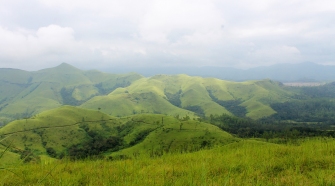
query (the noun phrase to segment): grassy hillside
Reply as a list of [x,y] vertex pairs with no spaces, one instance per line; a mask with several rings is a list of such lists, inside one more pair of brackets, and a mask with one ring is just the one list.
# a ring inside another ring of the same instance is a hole
[[193,118],[196,115],[191,111],[186,110],[180,108],[173,105],[165,99],[156,94],[152,92],[130,94],[127,90],[127,88],[120,88],[106,96],[97,96],[93,98],[81,105],[82,108],[97,109],[101,108],[101,111],[114,116],[125,116],[140,113],[157,113],[167,114],[173,116],[179,115],[180,117],[184,117],[187,115]]
[[334,169],[335,165],[334,161],[335,141],[332,139],[308,139],[301,142],[300,145],[281,145],[273,144],[252,140],[245,140],[207,150],[202,150],[194,153],[172,154],[164,154],[160,157],[150,158],[147,156],[140,156],[135,159],[120,160],[116,161],[100,160],[91,161],[89,160],[72,162],[63,160],[40,164],[28,164],[16,167],[11,170],[15,173],[0,169],[2,178],[0,182],[1,185],[74,185],[334,185]]
[[164,75],[157,75],[150,78],[143,78],[136,81],[129,86],[124,88],[120,88],[115,90],[106,96],[95,97],[81,105],[80,107],[94,109],[101,108],[101,111],[116,116],[123,116],[136,113],[159,113],[171,115],[179,114],[181,116],[189,115],[193,112],[199,116],[208,116],[211,114],[232,114],[244,117],[245,116],[256,119],[272,115],[276,112],[270,107],[270,103],[281,102],[288,100],[292,93],[284,89],[279,83],[270,80],[239,82],[233,82],[210,78],[193,77],[185,75],[176,75],[172,76]]
[[185,75],[158,75],[148,78],[142,76],[134,73],[119,75],[105,73],[94,70],[84,71],[64,63],[56,67],[33,72],[29,72],[11,69],[0,69],[4,72],[0,77],[0,126],[8,120],[26,118],[46,110],[59,107],[62,105],[71,105],[100,111],[113,116],[126,116],[141,113],[146,113],[165,114],[182,118],[187,116],[191,118],[201,117],[205,116],[226,114],[257,119],[270,116],[277,112],[270,107],[274,103],[281,103],[289,100],[298,91],[292,91],[284,88],[280,83],[269,80],[238,82],[233,82],[211,78],[193,77]]
[[83,71],[64,63],[56,67],[33,72],[29,72],[11,69],[0,69],[1,73],[0,78],[0,125],[7,120],[25,118],[49,109],[56,108],[62,105],[78,105],[95,96],[108,94],[113,90],[119,87],[124,87],[129,85],[136,80],[142,78],[142,76],[135,74],[120,74],[122,75],[109,74],[97,71]]
[[[136,140],[141,141],[140,143],[134,143],[135,145],[121,150],[111,154],[112,156],[119,155],[125,155],[130,156],[142,154],[150,154],[151,156],[160,155],[169,152],[183,152],[196,151],[205,148],[212,147],[219,144],[227,144],[239,140],[234,138],[229,134],[225,132],[213,125],[193,120],[179,120],[175,118],[162,115],[141,114],[134,116],[129,124],[136,126],[131,133],[125,136],[125,141],[128,143],[136,142]],[[144,139],[139,139],[140,135],[144,131],[149,131]]]
[[79,127],[79,123],[86,121],[95,121],[91,123],[97,123],[103,119],[106,120],[110,120],[111,124],[113,118],[105,114],[95,111],[86,110],[68,106],[63,106],[63,107],[43,112],[31,118],[13,121],[0,129],[0,136],[2,135],[7,138],[1,142],[4,144],[9,145],[22,150],[28,149],[37,154],[46,154],[46,148],[53,148],[58,154],[66,150],[70,146],[84,141],[89,137],[83,129]]
[[[120,118],[112,117],[97,110],[90,110],[69,106],[62,107],[45,111],[31,118],[13,121],[0,129],[1,144],[5,147],[10,146],[12,152],[17,152],[21,154],[25,151],[29,152],[35,155],[49,155],[52,157],[60,157],[64,155],[77,156],[78,154],[85,155],[95,155],[101,152],[109,153],[121,149],[125,151],[119,151],[118,154],[129,155],[151,151],[155,153],[172,152],[181,150],[186,152],[197,150],[217,144],[229,143],[236,140],[229,134],[212,125],[187,118],[181,120],[170,116],[155,114],[142,114]],[[89,154],[93,151],[97,151],[97,153]],[[110,146],[107,144],[115,144]]]

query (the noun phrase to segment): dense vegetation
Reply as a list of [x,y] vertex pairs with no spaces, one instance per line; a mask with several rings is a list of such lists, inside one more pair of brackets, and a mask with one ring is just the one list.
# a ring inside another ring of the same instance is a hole
[[289,141],[294,140],[301,138],[321,136],[328,137],[335,137],[335,132],[333,126],[327,123],[310,124],[304,123],[280,122],[267,119],[259,120],[255,120],[244,118],[240,118],[223,114],[221,115],[212,115],[204,120],[219,127],[224,130],[228,132],[236,135],[242,138],[263,138],[268,140],[271,139],[277,139],[277,142],[281,143],[285,143]]
[[210,97],[211,97],[213,101],[214,101],[220,105],[224,107],[230,112],[236,116],[239,117],[245,117],[247,113],[247,111],[245,107],[239,105],[243,102],[240,100],[228,100],[226,101],[220,100],[213,95],[211,90],[208,91]]
[[270,105],[277,113],[268,118],[270,118],[276,121],[286,120],[286,121],[290,120],[298,122],[315,122],[319,123],[323,122],[330,123],[334,123],[335,119],[335,100],[319,99],[310,99],[310,100],[283,102],[285,103],[274,103]]
[[309,87],[301,87],[301,93],[304,95],[309,97],[310,98],[335,98],[335,82],[333,82],[321,86]]
[[85,101],[87,100],[79,100],[75,99],[72,95],[74,91],[74,88],[68,88],[68,89],[64,87],[60,90],[60,93],[63,100],[63,104],[66,105],[72,105],[77,106],[81,104]]
[[105,139],[97,133],[91,132],[90,135],[92,139],[88,141],[81,144],[74,145],[68,148],[68,156],[72,159],[83,159],[100,155],[104,152],[109,151],[116,151],[124,145],[124,143],[123,139],[116,136],[111,136],[106,139]]
[[331,83],[320,86],[313,87],[309,87],[291,88],[298,93],[293,96],[291,100],[283,102],[273,103],[270,104],[271,108],[275,110],[276,113],[266,118],[269,120],[278,121],[285,121],[306,122],[321,123],[334,124],[335,118],[334,111],[335,113],[335,83]]

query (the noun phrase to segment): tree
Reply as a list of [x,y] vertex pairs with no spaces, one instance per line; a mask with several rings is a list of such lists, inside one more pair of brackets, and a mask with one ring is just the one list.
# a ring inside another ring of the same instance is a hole
[[46,150],[46,151],[48,154],[50,156],[54,158],[58,157],[57,156],[57,152],[51,147],[48,147]]

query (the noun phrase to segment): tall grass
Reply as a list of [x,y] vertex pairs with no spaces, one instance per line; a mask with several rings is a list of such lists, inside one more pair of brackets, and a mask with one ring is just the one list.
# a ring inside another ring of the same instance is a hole
[[131,159],[114,161],[102,160],[86,160],[73,162],[65,159],[49,163],[29,164],[23,165],[17,168],[16,173],[23,179],[12,179],[9,172],[2,172],[1,185],[32,185],[36,184],[47,185],[335,185],[335,139],[320,138],[318,139],[306,139],[299,145],[282,145],[274,144],[252,140],[244,140],[227,145],[192,153],[178,154],[165,154],[160,157],[154,158],[150,158],[144,155]]
[[[0,147],[0,174],[1,176],[1,171],[6,171],[12,174],[12,175],[16,175],[17,177],[17,174],[12,170],[13,168],[7,166],[12,162],[10,162],[5,159],[9,159],[6,157],[7,158],[3,158],[5,157],[5,153],[11,153],[9,152],[12,144],[12,140],[9,145],[5,146],[5,149],[2,150]],[[2,138],[4,139],[0,139],[0,145],[2,144],[1,142],[5,139],[7,138]],[[14,157],[10,157],[11,159]]]

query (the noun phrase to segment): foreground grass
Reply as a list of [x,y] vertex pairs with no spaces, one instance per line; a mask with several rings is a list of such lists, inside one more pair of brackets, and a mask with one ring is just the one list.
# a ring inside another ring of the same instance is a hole
[[45,162],[37,164],[29,164],[18,166],[11,170],[16,174],[5,170],[0,170],[0,185],[335,185],[335,139],[319,139],[308,139],[301,142],[300,145],[281,145],[252,140],[244,140],[227,145],[193,153],[179,154],[166,154],[160,157],[155,158],[151,158],[143,156],[133,159],[115,161],[99,160],[92,161],[88,160],[73,162],[66,160],[59,160],[51,162]]

